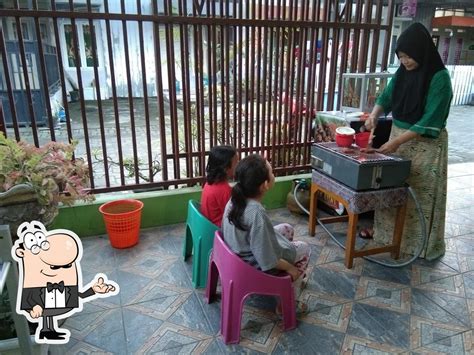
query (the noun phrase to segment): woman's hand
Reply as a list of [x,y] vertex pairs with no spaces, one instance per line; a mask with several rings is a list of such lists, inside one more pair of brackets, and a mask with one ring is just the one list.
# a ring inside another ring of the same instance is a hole
[[370,113],[364,124],[367,130],[371,130],[375,128],[377,126],[378,116],[377,117],[374,113]]
[[407,130],[402,134],[396,138],[390,140],[383,145],[378,149],[376,151],[383,154],[390,154],[396,152],[400,146],[401,145],[409,141],[418,137],[418,134],[415,132]]
[[390,140],[384,144],[378,149],[376,151],[383,154],[389,154],[393,153],[397,151],[400,145],[400,143],[395,139],[391,139],[393,140]]
[[368,130],[370,130],[374,129],[377,125],[378,118],[384,111],[383,107],[377,104],[376,104],[373,109],[371,113],[369,114],[367,119],[364,124]]

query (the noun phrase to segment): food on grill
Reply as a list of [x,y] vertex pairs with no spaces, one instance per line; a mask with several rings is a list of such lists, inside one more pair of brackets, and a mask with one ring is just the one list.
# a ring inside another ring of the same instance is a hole
[[356,152],[356,150],[352,148],[348,147],[344,147],[340,150],[345,154],[355,154]]
[[360,151],[367,154],[372,154],[376,153],[376,149],[375,149],[371,147],[367,147],[365,148],[361,148]]

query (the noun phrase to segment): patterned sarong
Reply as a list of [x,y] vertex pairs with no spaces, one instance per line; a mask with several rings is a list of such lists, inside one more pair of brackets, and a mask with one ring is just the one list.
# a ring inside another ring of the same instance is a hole
[[[396,154],[411,161],[411,171],[407,182],[414,191],[422,209],[425,221],[428,238],[427,244],[420,256],[429,260],[435,259],[443,255],[445,251],[445,243],[444,238],[446,207],[447,185],[447,171],[448,137],[447,131],[443,129],[437,139],[418,137],[400,146]],[[418,211],[413,200],[409,198],[400,252],[413,255],[421,246],[423,239]],[[376,211],[374,219],[374,240],[387,244],[392,240],[395,217],[395,209],[385,209]],[[406,131],[393,125],[390,139],[396,138]]]

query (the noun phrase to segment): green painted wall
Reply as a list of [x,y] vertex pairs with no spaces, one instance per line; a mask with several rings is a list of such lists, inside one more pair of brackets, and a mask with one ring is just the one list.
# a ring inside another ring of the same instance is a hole
[[[185,222],[187,214],[187,201],[191,199],[200,200],[201,188],[195,187],[165,191],[133,193],[106,194],[98,195],[93,203],[83,204],[79,203],[71,207],[63,207],[59,209],[59,214],[54,221],[48,228],[48,230],[62,228],[71,230],[81,237],[91,236],[105,234],[105,225],[99,210],[100,205],[106,202],[121,199],[131,198],[141,200],[144,204],[142,215],[141,227],[144,228]],[[280,208],[286,206],[286,201],[287,195],[292,186],[292,180],[298,178],[310,178],[310,174],[304,174],[277,178],[275,185],[265,196],[263,202],[267,209],[271,209]]]

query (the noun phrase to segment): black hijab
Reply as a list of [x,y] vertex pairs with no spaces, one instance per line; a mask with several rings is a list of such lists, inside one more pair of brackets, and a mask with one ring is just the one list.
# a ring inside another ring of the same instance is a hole
[[411,25],[402,33],[397,42],[396,53],[399,57],[399,52],[403,52],[416,61],[420,66],[416,69],[408,72],[402,64],[401,64],[395,75],[396,79],[392,96],[392,111],[395,119],[413,124],[421,118],[424,109],[426,96],[428,92],[430,83],[432,78],[435,73],[445,68],[440,56],[427,29],[420,23],[415,23]]

